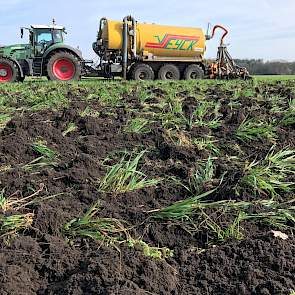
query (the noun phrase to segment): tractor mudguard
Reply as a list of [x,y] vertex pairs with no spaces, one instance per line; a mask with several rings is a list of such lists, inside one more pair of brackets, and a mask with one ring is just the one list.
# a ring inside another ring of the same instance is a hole
[[24,77],[24,73],[22,67],[18,61],[16,59],[9,57],[4,56],[3,58],[7,59],[11,61],[17,65],[20,75],[21,79],[22,78]]
[[65,50],[63,49],[70,51],[76,55],[81,61],[83,60],[82,53],[79,49],[74,48],[71,46],[63,44],[57,44],[48,48],[45,52],[43,56],[44,60],[51,52],[58,50]]

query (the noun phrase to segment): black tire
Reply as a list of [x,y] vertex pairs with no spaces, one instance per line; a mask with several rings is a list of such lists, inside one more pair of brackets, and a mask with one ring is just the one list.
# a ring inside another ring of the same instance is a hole
[[80,80],[81,78],[82,73],[82,69],[80,61],[77,56],[69,52],[65,51],[60,51],[51,56],[47,64],[47,76],[50,80],[55,81],[61,81]]
[[195,80],[204,79],[205,74],[204,73],[203,69],[198,65],[194,64],[190,65],[185,69],[184,75],[184,79],[187,80]]
[[141,63],[136,65],[135,65],[131,71],[131,78],[134,80],[154,80],[155,78],[155,74],[153,70],[150,66],[146,64]]
[[0,58],[0,83],[15,82],[19,81],[20,75],[18,67],[14,62],[8,59],[4,58]]
[[19,77],[18,82],[19,82],[23,83],[25,79],[25,76],[21,77]]
[[158,78],[161,80],[180,80],[181,75],[180,72],[179,68],[176,65],[172,64],[166,64],[161,67],[158,74]]

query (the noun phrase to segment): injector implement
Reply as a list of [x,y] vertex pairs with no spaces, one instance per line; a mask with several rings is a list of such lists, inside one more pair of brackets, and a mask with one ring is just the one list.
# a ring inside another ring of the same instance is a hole
[[251,78],[248,71],[245,67],[241,67],[236,64],[234,60],[230,55],[227,49],[227,47],[224,43],[224,39],[228,33],[228,30],[223,27],[223,26],[217,25],[213,28],[211,36],[206,36],[207,41],[213,38],[217,29],[220,29],[224,31],[220,42],[220,46],[218,48],[217,57],[215,62],[209,65],[208,72],[210,79],[230,79],[241,78],[245,80]]

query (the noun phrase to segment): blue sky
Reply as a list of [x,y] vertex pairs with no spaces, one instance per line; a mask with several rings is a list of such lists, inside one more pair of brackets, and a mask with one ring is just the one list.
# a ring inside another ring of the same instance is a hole
[[[96,37],[99,19],[104,16],[111,19],[120,20],[126,15],[131,14],[135,16],[138,21],[185,26],[196,26],[206,29],[208,23],[225,25],[231,32],[225,42],[230,44],[229,50],[232,56],[238,58],[254,58],[295,60],[295,0],[208,0],[204,1],[194,0],[150,0],[146,1],[132,0],[110,0],[106,1],[96,0],[53,0],[49,1],[31,0],[0,0],[1,17],[0,22],[0,44],[9,44],[20,43],[19,27],[34,24],[48,24],[54,16],[58,24],[64,24],[68,30],[67,40],[69,44],[82,49],[84,57],[89,59],[95,56],[92,52],[91,45]],[[215,57],[219,38],[207,43],[207,57]]]

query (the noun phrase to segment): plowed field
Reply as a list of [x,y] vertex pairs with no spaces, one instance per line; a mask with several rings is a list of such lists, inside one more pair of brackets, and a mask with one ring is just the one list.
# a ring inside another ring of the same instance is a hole
[[160,294],[166,295],[227,294],[294,294],[295,286],[295,143],[295,82],[254,82],[213,82],[133,83],[96,81],[74,84],[34,83],[0,86],[0,295],[37,294]]

